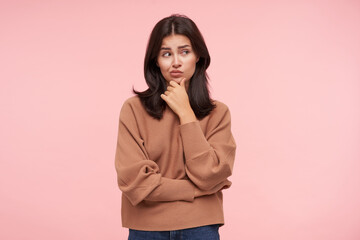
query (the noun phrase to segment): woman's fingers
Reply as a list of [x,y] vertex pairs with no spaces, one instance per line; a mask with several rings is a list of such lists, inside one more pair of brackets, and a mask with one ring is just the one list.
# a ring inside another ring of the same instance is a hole
[[183,78],[180,83],[180,86],[185,87],[185,78]]
[[170,81],[164,93],[160,95],[161,97],[167,104],[178,116],[183,115],[184,112],[188,112],[186,113],[192,112],[191,116],[192,115],[194,115],[190,105],[188,96],[185,87],[185,83],[184,85],[185,78],[183,78],[179,84],[175,81]]
[[167,88],[168,91],[172,91],[174,88],[175,87],[169,86]]
[[165,94],[161,94],[160,96],[167,104],[167,96]]
[[171,81],[170,80],[169,85],[175,87],[179,85],[175,82],[175,81]]

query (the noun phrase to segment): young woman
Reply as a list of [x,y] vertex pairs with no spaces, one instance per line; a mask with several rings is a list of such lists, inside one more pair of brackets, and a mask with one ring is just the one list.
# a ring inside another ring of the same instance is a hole
[[231,183],[227,178],[231,175],[234,162],[236,145],[231,132],[231,122],[229,109],[224,103],[210,99],[206,70],[210,63],[210,57],[202,35],[193,21],[185,16],[179,15],[172,15],[158,22],[151,33],[146,52],[144,64],[144,74],[148,89],[142,92],[134,91],[136,95],[126,100],[122,107],[120,114],[115,162],[118,184],[122,194],[122,221],[123,227],[129,228],[129,240],[150,239],[202,239],[211,240],[219,239],[218,227],[224,225],[223,202],[222,190],[230,187]]

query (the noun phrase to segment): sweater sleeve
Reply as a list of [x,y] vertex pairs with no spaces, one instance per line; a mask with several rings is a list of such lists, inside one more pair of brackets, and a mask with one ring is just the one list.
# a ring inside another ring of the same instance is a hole
[[194,201],[195,187],[189,180],[173,179],[162,177],[159,167],[154,161],[150,160],[144,146],[144,142],[141,137],[137,125],[138,125],[132,107],[129,103],[125,102],[120,113],[117,143],[115,157],[115,167],[117,174],[117,180],[119,188],[134,206],[144,200],[153,201],[175,201],[179,200],[190,201]]
[[231,132],[231,119],[229,110],[223,103],[220,108],[211,117],[206,128],[206,132],[205,135],[198,121],[180,125],[180,131],[184,149],[186,170],[187,175],[198,188],[206,192],[216,189],[223,184],[222,188],[228,188],[232,184],[227,179],[232,173],[233,166],[235,157],[236,145],[235,141]]

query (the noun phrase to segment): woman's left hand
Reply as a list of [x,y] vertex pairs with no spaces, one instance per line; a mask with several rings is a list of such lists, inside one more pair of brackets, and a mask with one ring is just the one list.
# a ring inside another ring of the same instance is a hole
[[161,97],[168,105],[178,116],[181,124],[184,124],[188,122],[192,122],[197,120],[195,115],[191,107],[189,100],[188,95],[185,88],[185,78],[183,78],[179,84],[174,81],[170,81],[168,86],[167,89],[164,94],[161,94]]

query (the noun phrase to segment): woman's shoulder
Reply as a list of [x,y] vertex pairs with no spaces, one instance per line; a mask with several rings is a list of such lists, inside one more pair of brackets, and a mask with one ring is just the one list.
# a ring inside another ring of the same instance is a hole
[[215,107],[210,113],[208,116],[209,121],[214,122],[218,122],[224,120],[224,118],[230,118],[230,114],[229,107],[224,103],[218,100],[212,100],[212,101],[215,106]]
[[220,127],[225,126],[231,122],[231,117],[229,109],[227,105],[221,101],[212,99],[212,102],[215,106],[213,110],[204,118],[199,121],[203,124],[203,126],[206,130],[204,131],[211,131]]
[[140,104],[141,106],[141,102],[140,99],[138,95],[134,95],[136,96],[132,96],[128,98],[124,101],[123,106],[126,105],[138,105]]
[[214,102],[215,107],[212,112],[214,114],[223,114],[229,111],[229,107],[224,103],[218,100],[213,100],[213,104]]
[[134,112],[143,111],[144,108],[143,107],[140,98],[136,95],[131,97],[130,97],[126,99],[123,103],[122,107],[121,108],[121,112],[128,112],[130,111],[134,113]]
[[140,99],[138,95],[134,95],[136,96],[132,96],[128,98],[123,102],[123,107],[122,105],[123,109],[125,107],[137,108],[142,107],[142,104]]

